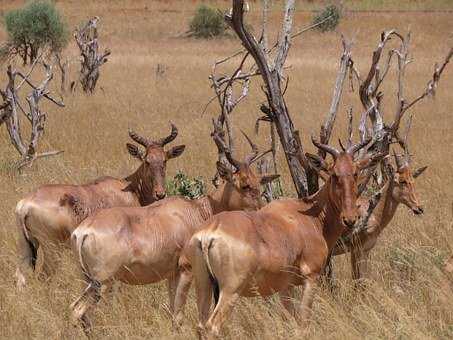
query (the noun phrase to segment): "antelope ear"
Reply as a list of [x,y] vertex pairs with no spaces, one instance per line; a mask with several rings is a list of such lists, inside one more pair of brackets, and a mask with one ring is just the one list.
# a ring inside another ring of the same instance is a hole
[[144,157],[143,154],[138,147],[139,146],[133,145],[135,144],[126,143],[127,148],[130,155],[142,161]]
[[263,185],[267,184],[279,178],[280,176],[279,174],[275,174],[273,175],[265,175],[260,178],[260,184]]
[[306,153],[305,155],[308,160],[310,164],[316,171],[320,172],[321,170],[328,171],[328,165],[326,161],[321,157],[317,155],[309,153]]
[[178,157],[179,156],[183,153],[185,149],[185,145],[178,145],[180,146],[175,146],[171,148],[171,149],[166,152],[166,156],[167,160]]
[[221,178],[223,179],[231,182],[232,180],[233,173],[231,169],[230,169],[224,164],[218,161],[217,162],[216,164],[218,172]]
[[429,166],[425,166],[420,168],[419,168],[413,172],[412,176],[415,178],[416,178],[422,174],[427,168]]

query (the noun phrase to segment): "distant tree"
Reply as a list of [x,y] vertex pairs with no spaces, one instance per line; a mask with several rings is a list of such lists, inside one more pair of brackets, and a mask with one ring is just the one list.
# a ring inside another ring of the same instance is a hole
[[28,63],[33,63],[42,49],[49,48],[51,52],[57,52],[66,46],[69,36],[67,25],[52,2],[36,0],[27,3],[23,8],[12,10],[6,13],[4,17],[4,23],[8,36],[8,41],[3,50],[3,54],[15,55],[19,55],[23,60],[24,65]]
[[322,10],[315,15],[313,19],[313,24],[319,25],[315,28],[322,32],[333,31],[338,25],[340,20],[341,14],[341,8],[334,4],[328,5]]
[[219,11],[213,8],[203,4],[202,4],[197,8],[195,16],[191,19],[190,25],[189,36],[193,36],[199,38],[212,38],[212,37],[224,35],[227,27],[223,18],[223,14]]

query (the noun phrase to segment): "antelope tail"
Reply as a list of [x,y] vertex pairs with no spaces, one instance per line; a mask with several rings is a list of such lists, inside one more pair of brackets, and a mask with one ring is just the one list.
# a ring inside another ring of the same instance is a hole
[[89,235],[88,234],[84,234],[80,242],[78,242],[78,248],[79,262],[82,270],[84,274],[89,280],[90,281],[94,282],[97,280],[94,280],[91,276],[85,261],[83,254],[83,247],[85,240]]
[[26,242],[21,242],[21,247],[28,247],[31,255],[27,257],[34,271],[37,259],[37,246],[33,242],[29,230],[27,226],[27,219],[29,212],[29,206],[27,205],[25,200],[22,200],[17,203],[15,211],[17,227],[18,227],[18,238]]
[[28,212],[28,208],[23,199],[17,203],[15,211],[17,223],[20,228],[22,231],[25,237],[29,242],[31,241],[30,237],[29,232],[26,225],[26,220]]
[[215,307],[217,304],[219,299],[220,291],[218,280],[216,278],[210,262],[209,254],[209,250],[210,250],[215,240],[214,238],[209,238],[211,239],[206,240],[200,242],[203,258],[207,268],[210,281],[212,286],[215,303]]

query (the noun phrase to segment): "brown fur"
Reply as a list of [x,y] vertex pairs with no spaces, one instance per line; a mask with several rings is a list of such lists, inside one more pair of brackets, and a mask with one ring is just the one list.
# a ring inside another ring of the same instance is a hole
[[[80,260],[80,265],[86,276],[88,287],[81,296],[71,305],[73,321],[81,321],[85,329],[90,329],[86,311],[93,306],[102,284],[109,285],[114,279],[130,284],[137,285],[154,283],[166,279],[169,287],[170,307],[174,307],[175,303],[176,287],[185,292],[179,295],[181,300],[176,304],[183,307],[191,278],[178,269],[178,260],[182,250],[191,236],[206,219],[219,212],[240,209],[258,209],[262,204],[259,193],[260,183],[270,181],[275,177],[257,177],[248,166],[244,165],[235,173],[224,173],[229,171],[223,168],[225,182],[211,194],[206,197],[191,201],[181,197],[171,197],[146,207],[136,208],[113,208],[101,210],[84,220],[71,236],[73,248]],[[178,317],[183,312],[178,310]]]
[[[270,295],[279,291],[283,303],[290,313],[302,320],[306,321],[310,311],[313,297],[313,290],[330,251],[345,228],[345,224],[352,226],[358,215],[357,203],[357,175],[358,167],[348,153],[341,153],[336,157],[335,162],[329,170],[330,177],[322,189],[308,200],[289,199],[274,201],[256,212],[222,212],[205,223],[191,239],[185,251],[187,257],[193,267],[193,272],[195,276],[201,335],[218,336],[221,327],[239,296]],[[300,315],[293,301],[293,290],[295,285],[304,285],[304,290]],[[219,293],[215,308],[208,320],[212,292],[218,290]]]
[[[375,246],[380,235],[393,218],[400,203],[404,204],[416,214],[422,214],[423,210],[419,201],[418,196],[415,190],[415,181],[410,167],[408,164],[398,169],[396,175],[387,182],[382,191],[382,196],[370,217],[367,228],[349,238],[340,240],[333,250],[333,255],[339,255],[351,252],[351,265],[352,275],[355,280],[366,278],[369,273],[368,262],[369,256],[371,251]],[[369,204],[369,200],[365,198],[359,198],[359,205],[360,215],[364,216],[367,212]],[[416,170],[417,176],[421,174],[425,168]]]
[[[115,206],[137,206],[149,204],[162,197],[165,193],[165,175],[166,161],[182,153],[181,146],[173,148],[169,151],[165,151],[161,146],[152,145],[147,147],[146,154],[139,157],[143,162],[136,171],[125,179],[119,179],[105,176],[83,185],[46,185],[42,186],[19,201],[16,207],[16,216],[18,227],[18,237],[17,248],[19,263],[16,272],[17,286],[21,289],[26,283],[25,272],[35,268],[37,248],[41,247],[45,256],[42,274],[47,277],[56,270],[57,256],[53,253],[63,246],[67,245],[70,235],[80,222],[97,210]],[[131,154],[137,157],[135,148]]]

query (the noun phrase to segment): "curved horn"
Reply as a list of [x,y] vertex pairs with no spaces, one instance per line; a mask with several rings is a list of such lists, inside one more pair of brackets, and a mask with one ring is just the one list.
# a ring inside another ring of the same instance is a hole
[[130,138],[139,144],[145,147],[147,147],[152,144],[152,141],[151,141],[146,138],[139,135],[134,131],[131,129],[130,128],[128,132],[130,137]]
[[352,156],[358,151],[364,147],[369,144],[372,139],[371,136],[363,141],[357,144],[355,144],[350,147],[346,150],[346,154],[347,153]]
[[263,157],[269,153],[273,152],[274,151],[272,148],[266,151],[262,152],[252,159],[251,162],[246,165],[250,165],[249,166]]
[[333,147],[325,144],[323,144],[317,141],[313,135],[312,134],[311,139],[313,144],[319,149],[327,153],[331,154],[334,159],[336,159],[340,154],[340,152]]
[[393,153],[396,165],[398,170],[406,165],[407,165],[405,161],[405,157],[402,155],[400,155],[396,154],[395,150],[393,150]]
[[171,142],[176,138],[178,134],[178,130],[176,126],[171,122],[170,121],[171,128],[171,132],[169,136],[162,138],[154,142],[156,144],[160,146],[163,146]]
[[343,152],[346,152],[346,150],[343,144],[342,143],[341,139],[339,138],[338,142],[339,140],[339,144]]
[[249,165],[258,157],[259,151],[257,145],[252,142],[252,141],[242,129],[241,132],[247,140],[251,147],[252,151],[252,153],[246,156],[245,161],[246,164]]
[[225,155],[227,159],[230,163],[232,165],[238,170],[240,169],[241,164],[242,163],[233,158],[233,157],[230,150],[226,145],[224,141],[217,133],[213,133],[212,136],[216,144],[220,151],[222,151]]

